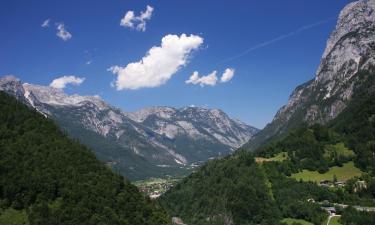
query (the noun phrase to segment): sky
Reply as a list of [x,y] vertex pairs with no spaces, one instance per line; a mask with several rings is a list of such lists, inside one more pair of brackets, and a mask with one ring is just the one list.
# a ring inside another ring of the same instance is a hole
[[340,11],[350,0],[277,0],[179,1],[165,0],[161,1],[127,0],[66,0],[62,1],[48,0],[2,0],[0,4],[0,76],[15,75],[24,82],[62,88],[67,94],[97,95],[110,104],[127,111],[134,111],[144,107],[155,106],[168,106],[177,107],[194,106],[221,109],[229,115],[261,129],[271,121],[279,108],[286,103],[290,94],[296,86],[313,78],[318,66],[328,38],[334,28]]

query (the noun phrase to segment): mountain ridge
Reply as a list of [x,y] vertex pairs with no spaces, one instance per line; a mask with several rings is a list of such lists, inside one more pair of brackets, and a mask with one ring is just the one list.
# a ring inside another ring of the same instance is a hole
[[[141,165],[148,168],[145,164],[145,160],[152,165],[150,173],[154,175],[156,170],[165,170],[165,166],[173,167],[177,170],[186,169],[191,169],[191,165],[205,161],[213,157],[229,154],[249,140],[252,135],[259,130],[246,124],[232,119],[219,109],[207,109],[195,107],[186,107],[178,109],[171,107],[152,107],[133,112],[126,112],[107,103],[98,96],[92,96],[68,95],[61,89],[39,85],[24,83],[14,76],[8,76],[0,79],[0,89],[14,96],[43,114],[53,119],[73,137],[77,138],[101,154],[102,160],[109,163],[115,170],[119,170],[123,175],[138,174],[135,170],[140,169],[134,162],[129,162],[126,158],[138,159]],[[114,145],[122,151],[126,151],[121,159],[115,159],[114,155],[118,156],[113,147],[109,147],[110,151],[107,156],[99,146],[105,146]],[[106,144],[99,144],[96,140],[92,140],[93,134],[88,133],[93,132],[100,135],[99,139]],[[162,176],[177,174],[170,174],[172,169],[159,173]],[[133,165],[126,168],[126,164]]]
[[300,85],[292,92],[286,105],[282,106],[276,114],[271,123],[267,124],[265,128],[252,138],[243,148],[254,150],[269,141],[272,141],[285,134],[290,128],[294,128],[304,123],[310,124],[317,123],[325,124],[338,116],[344,110],[351,99],[356,89],[360,88],[361,82],[359,73],[370,69],[375,63],[375,0],[361,0],[348,4],[340,13],[335,29],[331,34],[327,42],[327,46],[322,56],[321,61],[314,78]]

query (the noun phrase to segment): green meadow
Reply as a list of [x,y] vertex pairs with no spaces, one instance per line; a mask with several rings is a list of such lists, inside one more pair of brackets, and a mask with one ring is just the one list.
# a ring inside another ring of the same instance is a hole
[[356,167],[355,167],[353,162],[349,162],[344,164],[343,165],[342,167],[334,166],[336,167],[331,167],[328,172],[321,174],[320,173],[316,171],[312,171],[304,170],[301,172],[293,174],[292,175],[291,177],[297,179],[295,180],[299,180],[301,179],[304,181],[308,181],[319,182],[323,180],[331,180],[331,182],[336,174],[337,180],[341,181],[345,180],[344,181],[354,177],[359,176],[362,174],[361,170]]

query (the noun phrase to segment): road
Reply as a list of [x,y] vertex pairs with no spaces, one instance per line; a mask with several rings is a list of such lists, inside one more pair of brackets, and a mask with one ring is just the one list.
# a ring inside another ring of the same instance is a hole
[[[359,211],[374,212],[375,212],[375,207],[371,207],[357,206],[351,206],[355,209]],[[342,208],[346,208],[349,206],[344,204],[333,203],[334,206],[337,207]]]
[[[358,211],[375,212],[375,207],[356,206],[351,206]],[[328,203],[329,204],[333,206],[333,207],[337,207],[338,208],[344,209],[348,207],[349,207],[349,205],[337,203],[332,203],[328,202]],[[327,203],[321,202],[316,202],[321,205],[326,204],[327,204]]]

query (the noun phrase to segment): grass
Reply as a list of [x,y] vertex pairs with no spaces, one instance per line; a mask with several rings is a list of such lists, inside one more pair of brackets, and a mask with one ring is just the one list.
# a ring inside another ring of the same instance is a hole
[[289,225],[292,225],[294,223],[299,223],[303,225],[312,225],[314,224],[307,221],[301,219],[285,218],[281,221],[281,222],[285,223]]
[[341,142],[334,145],[328,145],[325,147],[325,151],[324,156],[326,158],[331,158],[333,154],[334,155],[348,157],[354,157],[355,155],[355,153],[351,150],[347,148],[344,144],[344,143]]
[[267,162],[272,161],[283,161],[287,159],[288,157],[287,152],[281,152],[275,155],[275,156],[270,158],[258,157],[255,158],[256,162],[259,163]]
[[330,220],[330,221],[329,225],[342,225],[342,223],[339,223],[339,221],[340,217],[336,216],[334,217]]
[[[329,225],[343,225],[343,224],[339,222],[340,217],[338,216],[333,216],[335,217],[331,218]],[[327,225],[328,217],[327,218],[322,224],[323,225]]]
[[0,211],[0,224],[13,225],[29,225],[28,219],[25,210],[19,211],[21,210],[17,210],[10,208],[3,211]]
[[319,182],[323,180],[329,180],[333,181],[333,178],[335,174],[337,178],[340,181],[345,181],[356,176],[360,176],[362,173],[359,169],[355,167],[353,162],[344,163],[342,167],[331,167],[327,173],[321,174],[316,171],[312,171],[304,170],[301,172],[292,175],[291,177],[296,179],[298,180],[302,179],[304,181],[308,181]]

